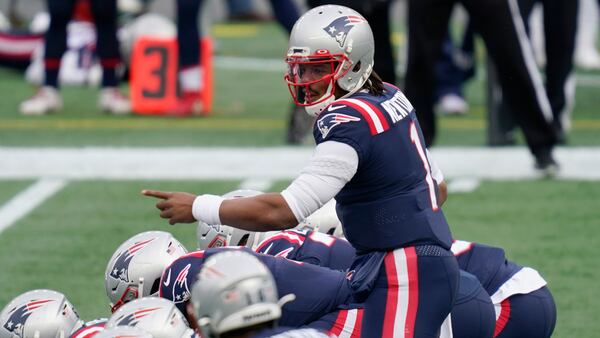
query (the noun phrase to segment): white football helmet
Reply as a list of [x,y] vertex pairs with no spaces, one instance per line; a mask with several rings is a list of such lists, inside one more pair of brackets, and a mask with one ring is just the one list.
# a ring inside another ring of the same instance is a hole
[[337,216],[336,209],[336,201],[333,199],[329,201],[319,209],[298,224],[297,229],[308,229],[331,235],[334,235],[336,228],[341,228],[341,222]]
[[39,289],[26,292],[13,299],[0,313],[0,338],[61,338],[68,337],[76,330],[84,324],[73,306],[66,298],[63,294],[55,291],[43,289]]
[[217,337],[223,333],[277,320],[281,317],[281,312],[276,285],[272,274],[262,262],[249,253],[240,251],[226,251],[212,255],[208,258],[198,275],[198,279],[192,287],[191,300],[198,326],[203,337]]
[[[370,26],[364,17],[357,12],[347,7],[334,5],[325,5],[311,9],[298,19],[291,32],[286,60],[288,71],[285,77],[289,90],[297,105],[304,106],[309,115],[316,116],[331,103],[335,100],[334,94],[336,85],[348,93],[344,97],[351,95],[360,90],[371,74],[374,63],[374,39]],[[328,91],[322,96],[317,98],[311,97],[310,85],[319,82],[329,83]],[[322,73],[320,78],[303,78],[309,68],[320,65],[319,73]]]
[[110,300],[113,312],[125,303],[138,298],[158,294],[160,279],[164,269],[170,265],[173,261],[187,253],[183,245],[168,232],[158,231],[149,231],[135,235],[119,246],[112,256],[108,263],[105,274],[105,289]]
[[[225,225],[210,225],[200,221],[197,228],[198,249],[203,250],[214,247],[235,246],[245,246],[253,249],[258,243],[258,237],[256,232],[240,229]],[[261,192],[253,190],[244,189],[232,191],[223,195],[223,198],[230,199],[255,196],[261,194]]]
[[142,329],[137,327],[127,326],[116,326],[111,328],[105,329],[99,332],[92,337],[96,338],[153,338],[152,335]]
[[174,338],[191,337],[193,333],[182,313],[177,308],[174,303],[164,298],[152,297],[148,297],[135,300],[124,305],[113,314],[106,325],[106,330],[118,326],[132,326],[142,329],[150,334],[155,338]]

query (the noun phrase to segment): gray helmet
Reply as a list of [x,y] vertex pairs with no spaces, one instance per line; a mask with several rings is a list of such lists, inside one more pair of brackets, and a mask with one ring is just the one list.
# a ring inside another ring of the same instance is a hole
[[[311,115],[317,115],[334,100],[332,84],[336,84],[342,89],[348,92],[348,96],[360,90],[371,74],[374,63],[374,39],[370,26],[364,17],[357,12],[347,7],[334,5],[325,5],[311,9],[298,19],[293,28],[290,36],[286,62],[289,66],[286,80],[296,104],[306,107],[307,112]],[[328,92],[318,100],[308,103],[304,99],[299,93],[306,84],[301,82],[302,68],[297,67],[313,63],[332,64],[331,73],[319,81],[332,81]]]
[[[105,276],[105,289],[114,311],[120,306],[127,302],[137,298],[157,294],[162,273],[173,261],[187,253],[183,245],[168,232],[158,231],[149,231],[135,235],[126,241],[115,251],[107,265]],[[140,293],[140,285],[144,285]]]
[[333,235],[338,227],[341,228],[341,222],[337,216],[336,209],[336,201],[333,199],[329,201],[319,209],[314,212],[305,219],[298,224],[297,229],[309,229],[320,232],[326,234]]
[[0,338],[60,338],[67,337],[84,324],[73,306],[62,293],[50,290],[42,289],[25,292],[13,299],[0,313]]
[[278,295],[276,285],[271,273],[263,263],[251,254],[240,251],[226,251],[212,255],[208,258],[198,275],[198,279],[192,287],[191,299],[198,325],[203,336],[207,337],[218,336],[223,333],[279,319],[281,315],[281,309],[278,303]]
[[142,329],[137,327],[127,326],[116,326],[111,328],[105,329],[101,331],[94,335],[94,338],[125,338],[123,337],[132,338],[153,338],[152,335]]
[[[257,243],[257,237],[255,232],[240,229],[225,225],[210,225],[200,221],[197,228],[198,249],[203,250],[214,247],[235,246],[245,246],[251,248],[255,247]],[[262,192],[253,190],[244,189],[232,191],[223,195],[223,198],[228,199],[257,196]]]
[[113,314],[106,325],[106,329],[121,326],[133,326],[142,329],[150,334],[155,338],[172,338],[191,337],[192,331],[183,315],[177,308],[174,303],[164,298],[152,297],[147,297],[141,299],[135,300],[124,305]]

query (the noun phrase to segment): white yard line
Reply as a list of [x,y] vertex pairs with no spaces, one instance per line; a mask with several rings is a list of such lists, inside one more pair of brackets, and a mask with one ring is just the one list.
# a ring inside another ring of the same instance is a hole
[[[308,162],[313,152],[313,147],[229,148],[225,147],[211,148],[34,148],[0,147],[0,179],[36,179],[42,177],[54,177],[72,180],[104,179],[109,180],[177,180],[186,179],[277,180],[294,179]],[[469,178],[493,180],[522,180],[540,178],[533,168],[533,159],[525,147],[496,148],[464,147],[435,147],[430,151],[447,179],[460,178]],[[556,157],[562,167],[556,179],[587,180],[600,180],[600,147],[564,147],[556,149]]]
[[269,190],[273,184],[273,181],[269,179],[263,179],[257,178],[253,179],[252,178],[244,180],[240,183],[239,189],[248,189],[253,190],[260,191],[264,192]]
[[45,178],[39,180],[29,187],[15,196],[0,208],[0,233],[12,225],[25,216],[46,200],[62,189],[68,182],[67,180],[55,178]]
[[481,182],[479,179],[469,178],[456,178],[448,181],[448,193],[469,193],[475,191],[479,187]]

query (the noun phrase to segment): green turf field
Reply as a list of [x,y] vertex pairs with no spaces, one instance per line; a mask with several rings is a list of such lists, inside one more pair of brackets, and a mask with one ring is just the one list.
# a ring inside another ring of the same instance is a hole
[[[35,288],[49,288],[64,292],[86,319],[109,315],[108,300],[104,293],[103,276],[107,261],[119,244],[134,234],[146,230],[170,230],[189,250],[195,246],[195,225],[170,226],[159,218],[152,199],[139,195],[141,188],[150,188],[220,194],[237,188],[241,181],[72,181],[72,182],[0,235],[0,307],[19,293]],[[600,312],[600,274],[595,250],[600,247],[600,181],[485,181],[473,192],[451,194],[444,210],[456,238],[503,246],[511,260],[538,269],[547,280],[558,307],[558,321],[554,337],[596,337],[600,331],[600,323],[595,319]],[[18,103],[32,94],[32,88],[23,82],[19,73],[0,69],[0,146],[26,147],[31,146],[142,146],[146,147],[223,145],[244,147],[283,144],[290,101],[281,73],[219,68],[215,68],[215,105],[213,115],[205,118],[168,118],[104,115],[95,108],[96,90],[92,88],[63,88],[65,110],[57,114],[40,117],[23,117],[18,114]],[[281,58],[286,47],[285,33],[273,24],[255,25],[218,25],[213,28],[218,56]],[[484,75],[479,75],[466,88],[472,111],[464,117],[441,117],[439,145],[483,146],[486,142]],[[578,85],[573,124],[568,147],[585,146],[600,146],[600,118],[598,101],[600,80],[595,84]],[[33,180],[0,180],[0,206],[31,184]],[[274,182],[269,190],[280,191],[288,181]],[[578,72],[579,76],[600,77],[598,73]]]
[[[158,216],[153,199],[139,196],[141,188],[200,191],[220,194],[236,188],[240,182],[235,181],[141,182],[82,182],[72,183],[24,219],[0,235],[0,266],[4,267],[0,279],[0,303],[4,304],[14,295],[33,288],[49,288],[64,291],[86,319],[108,315],[108,300],[104,292],[103,275],[108,260],[118,245],[133,234],[146,230],[164,230],[172,232],[189,250],[195,246],[195,225],[170,226]],[[467,194],[452,194],[444,208],[456,238],[482,242],[504,247],[509,258],[519,263],[537,268],[547,280],[557,303],[559,316],[555,337],[594,337],[600,325],[593,319],[600,310],[597,300],[600,294],[597,282],[600,278],[595,251],[599,247],[597,202],[600,195],[600,183],[533,181],[529,182],[487,182],[474,192]],[[273,191],[285,186],[285,182],[273,185]],[[7,182],[0,182],[2,188],[8,186]]]

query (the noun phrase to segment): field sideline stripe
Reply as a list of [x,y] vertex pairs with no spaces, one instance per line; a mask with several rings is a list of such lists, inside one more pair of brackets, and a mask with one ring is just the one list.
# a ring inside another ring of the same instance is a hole
[[[312,157],[314,147],[270,147],[250,148],[228,147],[186,147],[182,148],[170,147],[153,148],[125,147],[46,148],[0,147],[0,179],[27,179],[43,177],[55,177],[76,180],[236,180],[254,179],[271,180],[287,180],[295,178]],[[430,151],[447,179],[462,177],[495,180],[520,180],[541,178],[533,168],[533,158],[525,147],[488,148],[483,147],[435,147]],[[562,179],[598,181],[600,177],[600,147],[558,147],[555,153],[561,168],[557,178]]]
[[126,118],[104,119],[100,118],[80,119],[51,119],[45,120],[23,119],[0,119],[0,129],[8,130],[13,129],[21,129],[25,130],[32,129],[56,129],[63,130],[78,129],[147,130],[154,130],[166,128],[172,129],[207,130],[259,130],[280,129],[285,126],[285,121],[279,118],[267,119],[269,118],[255,119],[233,119],[211,118],[185,119],[159,118],[130,117]]
[[479,179],[469,178],[456,178],[448,181],[447,184],[449,194],[450,193],[469,193],[475,191],[479,187],[481,183]]
[[2,232],[28,214],[33,210],[68,184],[68,181],[64,179],[54,178],[42,178],[15,196],[0,208],[0,233]]
[[[181,119],[175,120],[167,118],[153,118],[149,119],[142,117],[136,118],[135,117],[109,119],[95,118],[83,119],[51,119],[45,120],[23,119],[0,119],[0,130],[43,130],[47,129],[58,130],[160,130],[165,128],[177,130],[206,130],[210,131],[221,130],[272,130],[284,128],[286,122],[280,118],[244,119],[201,118],[197,119]],[[485,119],[459,118],[461,119],[446,119],[440,120],[441,129],[458,129],[481,130],[487,128]],[[583,130],[596,131],[600,130],[600,119],[572,120],[572,130]]]
[[250,178],[241,182],[239,189],[243,189],[244,190],[248,189],[251,190],[255,190],[264,192],[269,190],[273,184],[273,181],[269,179],[251,178]]

